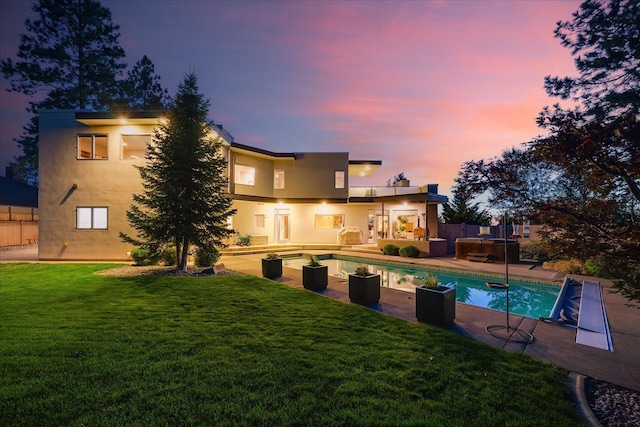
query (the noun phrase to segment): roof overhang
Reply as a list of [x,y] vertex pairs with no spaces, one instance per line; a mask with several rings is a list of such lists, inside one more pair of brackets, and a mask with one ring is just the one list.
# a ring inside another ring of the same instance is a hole
[[162,119],[166,118],[166,111],[160,110],[152,111],[133,111],[117,113],[115,112],[104,112],[82,111],[75,113],[75,120],[88,126],[113,125],[157,125]]
[[448,202],[448,197],[443,195],[428,193],[417,193],[413,194],[408,194],[385,196],[361,197],[349,197],[349,203],[401,203],[414,204],[412,203],[422,204],[426,203],[431,204],[443,204]]
[[348,173],[350,177],[366,177],[370,176],[382,165],[382,161],[376,160],[349,160]]
[[241,144],[233,142],[231,145],[231,151],[233,152],[247,154],[255,157],[259,157],[268,159],[273,160],[295,160],[295,153],[278,153]]

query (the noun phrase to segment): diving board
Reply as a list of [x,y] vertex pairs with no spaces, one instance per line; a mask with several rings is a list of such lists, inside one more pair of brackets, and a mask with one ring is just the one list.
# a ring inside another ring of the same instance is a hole
[[612,346],[610,334],[604,303],[601,286],[599,282],[583,281],[576,335],[576,343],[602,349],[612,351]]

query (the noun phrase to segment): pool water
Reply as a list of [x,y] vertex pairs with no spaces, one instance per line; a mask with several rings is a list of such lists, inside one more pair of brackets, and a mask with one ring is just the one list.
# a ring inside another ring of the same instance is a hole
[[[444,286],[456,286],[456,301],[484,308],[506,311],[506,296],[504,290],[490,288],[486,286],[487,281],[493,281],[504,282],[504,277],[484,275],[477,276],[455,272],[403,267],[376,262],[369,259],[344,259],[333,257],[317,257],[318,261],[323,265],[327,265],[329,275],[348,279],[348,275],[353,273],[359,266],[366,265],[371,273],[381,275],[381,286],[393,288],[409,292],[415,292],[414,278],[423,279],[431,272]],[[514,280],[510,277],[509,284],[509,309],[511,313],[534,318],[549,317],[561,288],[552,284]],[[283,258],[283,266],[299,269],[304,265],[308,264],[308,257]]]

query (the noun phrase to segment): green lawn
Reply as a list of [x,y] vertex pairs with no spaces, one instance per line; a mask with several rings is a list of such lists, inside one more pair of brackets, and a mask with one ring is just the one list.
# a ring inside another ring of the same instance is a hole
[[113,277],[92,274],[111,266],[84,264],[0,264],[0,426],[75,425],[100,426],[131,425],[310,425],[314,426],[337,425],[355,426],[388,425],[504,426],[509,425],[581,425],[570,401],[566,372],[521,354],[505,352],[438,328],[408,322],[252,276],[192,277]]

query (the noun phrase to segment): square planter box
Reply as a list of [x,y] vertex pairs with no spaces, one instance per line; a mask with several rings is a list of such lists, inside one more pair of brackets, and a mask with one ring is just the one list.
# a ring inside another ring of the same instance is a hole
[[380,298],[380,275],[361,276],[350,274],[349,277],[349,297],[351,302],[354,303],[367,306],[377,304]]
[[282,258],[273,259],[263,258],[262,261],[262,274],[264,278],[274,279],[282,276]]
[[455,311],[456,289],[439,285],[437,288],[428,288],[420,287],[416,288],[416,317],[419,322],[423,322],[441,326],[448,326],[454,323]]
[[303,288],[315,291],[322,290],[327,288],[328,280],[328,266],[317,266],[303,265]]

